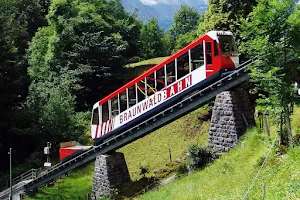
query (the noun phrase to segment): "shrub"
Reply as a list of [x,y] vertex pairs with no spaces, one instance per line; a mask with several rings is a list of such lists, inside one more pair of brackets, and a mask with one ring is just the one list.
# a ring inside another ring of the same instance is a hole
[[177,171],[177,175],[180,175],[178,176],[183,175],[187,173],[188,173],[189,169],[188,171],[188,168],[186,164],[182,164],[178,166]]
[[293,136],[293,143],[298,146],[300,146],[300,134],[297,134]]
[[144,178],[149,171],[149,168],[146,166],[142,166],[142,165],[138,168],[140,168],[140,176],[141,174]]
[[208,148],[202,147],[200,145],[196,144],[193,144],[189,146],[188,153],[188,168],[192,170],[199,169],[200,169],[206,166],[212,159],[212,154]]

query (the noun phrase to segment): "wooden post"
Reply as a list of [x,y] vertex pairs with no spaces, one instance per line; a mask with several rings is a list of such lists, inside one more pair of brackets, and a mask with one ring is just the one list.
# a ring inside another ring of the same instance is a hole
[[270,129],[268,121],[268,119],[267,115],[264,115],[265,126],[267,135],[268,135],[269,138],[270,136]]
[[169,147],[169,153],[170,163],[172,166],[172,158],[171,153],[171,149]]
[[259,113],[259,128],[262,129],[263,129],[263,121],[262,114]]
[[264,182],[263,187],[262,200],[266,199],[265,198],[265,194],[266,186],[266,182],[265,184]]

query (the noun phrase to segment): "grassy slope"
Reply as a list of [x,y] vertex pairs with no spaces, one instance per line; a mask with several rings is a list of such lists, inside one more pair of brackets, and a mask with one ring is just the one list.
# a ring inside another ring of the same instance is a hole
[[[164,187],[155,192],[146,193],[144,196],[138,197],[141,199],[189,199],[242,199],[251,184],[254,177],[259,169],[271,146],[271,142],[264,133],[260,133],[256,128],[246,133],[245,137],[236,148],[225,155],[210,166],[201,171],[196,172]],[[261,199],[263,185],[266,184],[265,199],[299,199],[300,195],[300,146],[289,149],[287,154],[281,155],[277,155],[275,149],[271,152],[270,156],[253,187],[247,199]],[[300,115],[300,109],[296,109],[295,113],[293,117],[294,132],[300,132],[300,127],[299,123]],[[275,131],[273,131],[273,139],[275,136]]]
[[[163,127],[144,137],[118,150],[124,153],[131,177],[133,181],[140,179],[141,177],[139,168],[141,165],[149,167],[150,173],[146,176],[151,176],[155,170],[159,170],[169,168],[165,165],[169,162],[169,148],[171,148],[173,160],[182,156],[190,143],[198,141],[201,144],[206,144],[208,135],[209,121],[198,120],[208,114],[207,108],[201,108],[181,118],[164,127]],[[91,163],[86,166],[71,173],[68,177],[58,180],[54,186],[42,188],[40,192],[34,196],[25,198],[28,200],[31,199],[86,199],[87,194],[91,192],[94,167],[94,163]]]
[[[245,136],[238,146],[227,154],[203,170],[195,172],[172,183],[162,188],[155,192],[151,192],[139,197],[141,199],[242,199],[250,185],[260,166],[267,154],[271,145],[271,142],[264,133],[258,133],[258,129],[251,129]],[[154,170],[164,168],[169,161],[168,154],[168,148],[172,149],[173,158],[180,157],[186,149],[186,145],[193,141],[198,141],[203,144],[206,144],[208,126],[208,122],[199,121],[198,118],[206,114],[205,109],[199,109],[190,114],[121,149],[120,151],[124,152],[132,179],[135,180],[140,178],[139,169],[140,164],[149,166],[152,175]],[[248,199],[261,199],[263,184],[266,184],[266,199],[296,199],[300,197],[300,146],[289,150],[288,153],[281,156],[276,155],[276,151],[273,150],[262,171],[250,192]],[[59,180],[58,183],[51,187],[45,187],[37,195],[27,199],[86,199],[87,194],[91,191],[93,168],[93,163],[86,166],[71,173],[69,177]],[[300,133],[300,110],[298,107],[295,111],[292,121],[295,133]],[[272,127],[273,132],[272,141],[275,136],[275,128]]]
[[37,200],[35,199],[44,200],[60,200],[73,199],[71,200],[87,199],[88,192],[89,193],[92,189],[92,185],[94,165],[92,164],[90,164],[86,165],[86,166],[72,172],[66,177],[57,181],[56,181],[55,185],[48,187],[43,187],[36,195],[29,197],[24,198],[27,200]]
[[132,68],[141,66],[146,65],[154,65],[158,64],[166,59],[168,57],[156,57],[158,58],[154,58],[142,61],[136,63],[132,63],[126,66],[128,68]]
[[156,170],[164,169],[169,161],[169,147],[171,150],[172,157],[174,163],[174,160],[183,156],[185,151],[190,143],[199,141],[198,142],[203,145],[206,145],[208,135],[209,121],[203,122],[197,119],[208,113],[206,110],[200,108],[192,113],[177,120],[164,127],[163,127],[140,140],[138,140],[120,149],[125,155],[126,160],[132,180],[141,179],[139,166],[147,166],[150,170],[149,174],[151,175]]
[[[248,132],[236,148],[231,151],[203,170],[195,172],[161,188],[155,192],[150,192],[138,198],[140,199],[230,199],[241,199],[245,194],[268,152],[271,146],[271,140],[263,133],[254,128]],[[203,109],[199,109],[190,114],[125,147],[120,150],[125,153],[126,160],[133,180],[140,179],[139,168],[140,164],[149,166],[152,175],[154,170],[164,168],[169,161],[168,154],[168,148],[172,149],[173,158],[180,157],[186,149],[186,145],[193,141],[198,141],[203,144],[206,143],[208,127],[208,122],[202,122],[197,119],[207,112]],[[266,194],[265,199],[296,199],[300,197],[300,147],[296,147],[289,150],[287,154],[278,156],[275,149],[271,152],[270,156],[253,187],[247,199],[261,199],[263,184],[266,184]],[[92,178],[93,172],[93,164],[90,164],[85,167],[72,172],[69,177],[59,180],[59,184],[49,187],[43,188],[40,193],[33,197],[28,199],[86,199],[87,194],[91,191]],[[300,129],[299,121],[300,117],[300,109],[296,109],[293,118],[293,122],[294,132],[299,133]],[[272,140],[275,138],[275,128],[271,127],[273,131]]]

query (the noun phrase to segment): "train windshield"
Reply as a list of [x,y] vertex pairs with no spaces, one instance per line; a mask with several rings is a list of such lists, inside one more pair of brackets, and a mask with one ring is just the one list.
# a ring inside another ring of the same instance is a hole
[[234,39],[232,35],[222,35],[218,36],[218,37],[221,49],[223,55],[227,55],[228,57],[228,55],[237,54],[237,49]]
[[99,123],[99,117],[98,108],[96,108],[93,110],[92,117],[92,124],[94,125],[98,125]]

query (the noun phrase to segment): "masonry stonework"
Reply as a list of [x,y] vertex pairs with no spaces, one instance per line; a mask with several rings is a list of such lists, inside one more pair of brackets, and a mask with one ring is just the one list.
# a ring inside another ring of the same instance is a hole
[[215,153],[222,152],[226,152],[230,150],[234,146],[238,143],[239,138],[245,131],[247,127],[255,124],[254,117],[254,112],[251,106],[248,91],[238,90],[236,91],[226,91],[219,94],[216,97],[212,114],[210,127],[208,141],[208,147],[212,149]]
[[103,197],[110,197],[114,187],[119,184],[126,182],[130,180],[130,176],[128,170],[123,153],[117,152],[115,152],[109,155],[101,155],[96,158],[95,163],[95,169],[93,183],[92,193],[91,198],[92,200],[96,200]]

